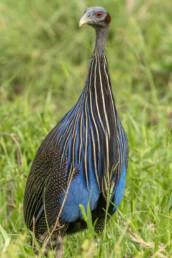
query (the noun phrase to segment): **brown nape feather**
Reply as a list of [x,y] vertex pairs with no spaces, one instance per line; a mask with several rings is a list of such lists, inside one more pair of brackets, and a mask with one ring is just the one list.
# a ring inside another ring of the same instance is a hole
[[105,22],[108,26],[111,22],[111,17],[109,13],[107,13],[105,20]]

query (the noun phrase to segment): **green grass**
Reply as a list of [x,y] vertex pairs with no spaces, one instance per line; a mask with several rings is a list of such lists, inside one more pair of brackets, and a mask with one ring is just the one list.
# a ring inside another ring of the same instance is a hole
[[[132,1],[110,0],[100,2],[111,14],[112,18],[106,49],[114,94],[118,111],[128,137],[130,152],[129,164],[126,180],[126,186],[123,200],[118,211],[108,224],[104,233],[97,243],[93,240],[92,230],[88,230],[69,236],[65,238],[65,257],[170,257],[172,253],[172,88],[172,34],[171,1],[152,0]],[[91,54],[94,46],[95,34],[92,28],[86,27],[79,29],[78,24],[79,20],[87,6],[101,5],[98,1],[73,1],[20,0],[16,1],[8,0],[0,0],[0,7],[0,174],[0,257],[32,257],[33,253],[30,245],[28,232],[23,220],[23,196],[27,177],[36,151],[44,137],[59,120],[73,105],[77,99],[83,87],[86,78]]]

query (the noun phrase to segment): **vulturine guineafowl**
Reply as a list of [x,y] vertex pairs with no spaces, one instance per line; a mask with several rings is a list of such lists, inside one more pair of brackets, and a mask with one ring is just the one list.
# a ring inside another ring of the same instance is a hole
[[[95,48],[93,53],[85,86],[77,102],[44,139],[35,156],[27,182],[24,199],[24,216],[27,227],[32,231],[34,226],[35,234],[38,239],[47,232],[47,228],[52,229],[58,217],[58,225],[54,233],[60,240],[65,234],[79,231],[86,227],[81,210],[79,206],[81,204],[86,210],[89,203],[92,214],[92,218],[95,223],[95,230],[98,234],[102,232],[104,227],[105,213],[107,202],[108,189],[111,189],[111,203],[108,210],[109,215],[113,215],[120,204],[123,196],[128,159],[128,148],[127,137],[118,116],[111,87],[111,83],[105,51],[105,46],[107,38],[109,25],[111,21],[111,16],[103,7],[89,7],[85,12],[79,23],[80,27],[85,24],[91,25],[96,30],[96,39]],[[57,241],[57,246],[61,240]]]

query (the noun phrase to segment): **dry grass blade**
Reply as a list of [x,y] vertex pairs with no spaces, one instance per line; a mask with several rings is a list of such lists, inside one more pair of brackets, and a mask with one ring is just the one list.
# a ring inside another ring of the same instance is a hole
[[43,246],[43,249],[45,249],[51,238],[59,223],[60,216],[61,214],[66,200],[70,186],[73,176],[75,169],[74,169],[71,174],[69,181],[69,183],[67,187],[64,199],[58,215],[54,226],[53,227],[51,232],[49,236]]
[[[146,248],[153,249],[155,248],[155,243],[153,242],[147,242],[142,239],[139,235],[135,234],[131,234],[130,236],[132,240],[133,241],[137,243],[137,244],[143,248],[148,249]],[[166,254],[166,250],[164,245],[160,244],[159,243],[158,248],[157,252],[152,256],[155,257],[160,257],[164,258],[168,256],[164,255]]]
[[19,165],[20,163],[23,168],[23,159],[22,158],[20,146],[18,141],[15,135],[16,134],[4,132],[0,132],[0,135],[8,136],[12,138],[12,139],[15,143],[17,147],[17,161]]
[[34,251],[34,245],[35,231],[35,217],[33,215],[33,230],[32,243],[32,248]]

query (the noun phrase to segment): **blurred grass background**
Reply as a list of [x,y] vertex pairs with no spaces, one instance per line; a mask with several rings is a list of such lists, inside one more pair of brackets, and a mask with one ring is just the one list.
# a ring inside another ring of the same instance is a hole
[[112,17],[106,49],[114,94],[118,111],[128,137],[130,150],[129,166],[126,181],[126,187],[123,200],[119,210],[109,223],[107,228],[99,242],[95,243],[89,230],[65,238],[65,257],[170,257],[172,253],[172,88],[172,7],[170,0],[125,0],[93,1],[23,0],[0,0],[0,7],[0,257],[32,257],[33,253],[30,245],[28,232],[24,224],[23,213],[23,196],[27,177],[36,151],[44,137],[66,112],[71,108],[78,98],[84,85],[88,70],[89,62],[94,45],[95,33],[93,29],[88,27],[78,28],[78,23],[86,7],[97,5],[105,7]]

